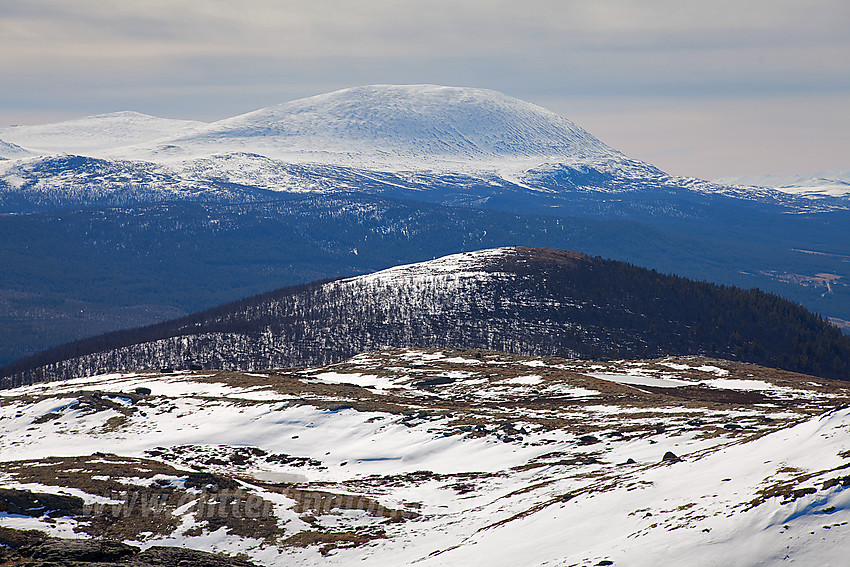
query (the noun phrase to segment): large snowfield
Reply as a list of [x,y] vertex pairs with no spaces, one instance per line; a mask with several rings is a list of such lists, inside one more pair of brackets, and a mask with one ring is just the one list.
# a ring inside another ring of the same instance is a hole
[[[125,541],[144,547],[172,544],[247,556],[265,565],[716,565],[845,565],[850,517],[850,412],[846,385],[745,364],[695,358],[600,362],[512,356],[484,351],[391,350],[368,353],[329,367],[264,373],[184,372],[117,374],[28,386],[0,392],[0,473],[3,487],[81,496],[88,505],[120,503],[122,491],[183,490],[189,503],[203,494],[186,479],[200,471],[214,479],[234,479],[242,490],[271,502],[276,530],[209,524],[189,505],[162,512],[175,520],[161,531],[122,518]],[[93,519],[84,515],[53,517],[2,513],[0,526],[43,530],[63,537],[83,537]],[[37,473],[62,461],[62,473],[54,478]],[[322,493],[321,502],[303,496]]]

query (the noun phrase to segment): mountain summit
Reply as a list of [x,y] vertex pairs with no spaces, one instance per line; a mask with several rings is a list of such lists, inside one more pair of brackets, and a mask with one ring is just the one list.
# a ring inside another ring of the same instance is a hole
[[592,159],[622,156],[573,123],[548,110],[492,90],[428,85],[375,85],[345,89],[285,103],[216,122],[186,136],[173,139],[170,143],[196,150],[231,150],[240,147],[275,157],[290,156],[309,156],[316,161],[363,159],[392,162],[397,158],[438,158],[487,161],[500,158],[527,158]]

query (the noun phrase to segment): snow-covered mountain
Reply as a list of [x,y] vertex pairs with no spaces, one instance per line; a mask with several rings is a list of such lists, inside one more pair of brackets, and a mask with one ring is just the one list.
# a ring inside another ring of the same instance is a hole
[[73,154],[94,157],[102,157],[115,152],[117,148],[149,142],[162,138],[175,136],[206,125],[205,123],[187,120],[165,119],[131,111],[124,111],[87,117],[50,124],[30,125],[0,126],[0,138],[45,154]]
[[[451,255],[430,261],[397,267],[357,277],[278,290],[151,327],[108,334],[53,349],[0,369],[1,384],[11,385],[141,368],[205,368],[251,370],[330,363],[374,348],[405,347],[483,348],[521,354],[581,357],[650,357],[668,354],[699,354],[741,360],[845,380],[850,372],[850,337],[800,306],[759,291],[721,287],[668,276],[622,263],[559,250],[511,247]],[[816,353],[834,353],[836,359]]]
[[451,171],[466,170],[473,164],[495,167],[512,160],[550,161],[603,159],[624,157],[573,123],[543,108],[491,90],[424,85],[377,85],[347,89],[289,102],[220,121],[161,143],[175,145],[187,154],[206,155],[242,150],[292,162],[329,163],[379,169],[416,170],[438,167]]
[[208,124],[198,122],[162,119],[134,112],[119,112],[48,125],[0,127],[0,137],[44,152],[81,154],[96,157],[138,157],[155,161],[238,152],[255,153],[292,163],[328,163],[361,167],[372,165],[413,171],[446,161],[449,169],[467,168],[470,161],[496,165],[507,159],[546,160],[624,158],[572,122],[542,108],[491,90],[423,85],[378,85],[346,89],[273,106]]
[[[848,439],[850,391],[846,384],[734,362],[693,357],[601,362],[518,356],[478,350],[387,350],[364,354],[332,366],[278,372],[143,372],[104,375],[0,391],[0,528],[0,538],[20,546],[0,549],[11,564],[53,565],[38,542],[46,536],[108,538],[148,550],[141,560],[169,545],[242,556],[258,565],[475,566],[627,565],[635,567],[676,564],[693,566],[838,565],[845,559],[850,528],[850,447]],[[177,565],[224,565],[192,556]]]
[[[589,192],[595,201],[612,194],[665,201],[652,207],[656,210],[669,209],[677,199],[729,198],[743,202],[756,202],[797,212],[847,207],[843,200],[812,200],[769,189],[740,189],[690,178],[673,178],[649,164],[627,158],[570,121],[535,105],[490,90],[426,85],[379,85],[347,89],[289,102],[211,123],[164,119],[131,112],[107,114],[52,125],[0,127],[0,138],[47,155],[39,189],[43,202],[59,202],[66,197],[70,206],[97,204],[101,201],[81,201],[74,192],[66,193],[62,178],[50,179],[49,155],[70,154],[111,161],[113,168],[107,179],[120,184],[129,167],[156,168],[162,180],[148,188],[173,197],[176,191],[169,184],[196,183],[203,185],[229,183],[285,193],[345,190],[456,204],[515,208],[520,201],[535,212],[558,207],[570,208]],[[8,168],[0,172],[0,198],[7,208],[21,206],[19,174]]]
[[827,197],[847,197],[850,193],[850,169],[844,169],[817,173],[808,175],[788,176],[747,176],[722,178],[714,180],[717,184],[732,185],[742,187],[762,187],[771,188],[795,195],[802,195],[810,198]]

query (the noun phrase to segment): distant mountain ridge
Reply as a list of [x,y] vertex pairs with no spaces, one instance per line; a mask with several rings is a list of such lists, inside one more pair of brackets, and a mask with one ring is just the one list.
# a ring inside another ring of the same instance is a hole
[[47,124],[29,125],[0,126],[0,138],[8,137],[9,141],[45,154],[75,154],[100,157],[116,148],[147,142],[161,138],[173,136],[204,125],[204,122],[161,118],[133,111],[120,111]]
[[665,355],[702,355],[739,360],[832,378],[850,379],[850,338],[821,318],[784,299],[757,291],[723,287],[665,275],[619,262],[587,257],[573,252],[531,248],[504,248],[453,255],[353,278],[287,288],[158,325],[95,337],[42,353],[0,369],[8,385],[134,369],[184,367],[249,370],[331,363],[375,348],[398,347],[443,348],[483,348],[519,354],[593,358],[647,358]]
[[[462,160],[497,161],[504,157],[578,159],[623,157],[574,123],[546,109],[491,90],[430,85],[377,85],[351,88],[292,101],[210,123],[159,118],[135,112],[117,112],[46,125],[0,127],[0,137],[45,152],[79,153],[104,158],[136,158],[156,161],[236,151],[258,153],[292,162],[326,162],[359,166],[368,162],[417,169],[416,160],[450,159],[456,168]],[[157,149],[168,148],[173,151],[160,154]]]
[[762,187],[773,188],[791,194],[807,196],[811,198],[826,197],[845,197],[850,195],[850,169],[843,169],[816,173],[807,175],[776,176],[772,175],[756,176],[727,177],[714,180],[717,184],[732,185],[744,187]]
[[[38,126],[0,127],[0,138],[27,148],[43,156],[0,168],[0,212],[24,212],[29,201],[36,207],[111,205],[116,200],[69,189],[66,177],[54,175],[51,161],[60,153],[107,161],[99,182],[114,185],[132,181],[134,168],[155,170],[159,178],[125,205],[182,198],[181,185],[196,184],[195,199],[209,193],[211,201],[218,202],[221,183],[288,193],[364,190],[368,193],[465,206],[525,207],[536,212],[552,207],[572,207],[590,191],[596,200],[612,193],[627,193],[635,198],[656,200],[655,210],[668,209],[679,198],[703,200],[703,207],[715,199],[731,199],[745,204],[754,202],[780,211],[803,212],[849,208],[840,198],[813,199],[764,188],[736,188],[691,178],[677,178],[614,150],[571,121],[538,106],[491,90],[430,85],[374,85],[347,89],[288,102],[210,123],[158,118],[134,112],[121,112]],[[20,169],[37,176],[38,184]]]

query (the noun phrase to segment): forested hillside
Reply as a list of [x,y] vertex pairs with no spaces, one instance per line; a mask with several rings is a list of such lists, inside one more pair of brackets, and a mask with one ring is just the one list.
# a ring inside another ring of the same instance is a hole
[[380,347],[484,348],[520,354],[547,355],[582,358],[645,358],[666,355],[702,355],[739,360],[836,379],[850,378],[850,339],[822,318],[793,303],[772,294],[694,281],[626,264],[565,251],[530,248],[503,248],[455,255],[353,278],[281,289],[168,322],[74,342],[22,360],[1,369],[6,385],[143,368],[214,368],[247,370],[325,364]]

